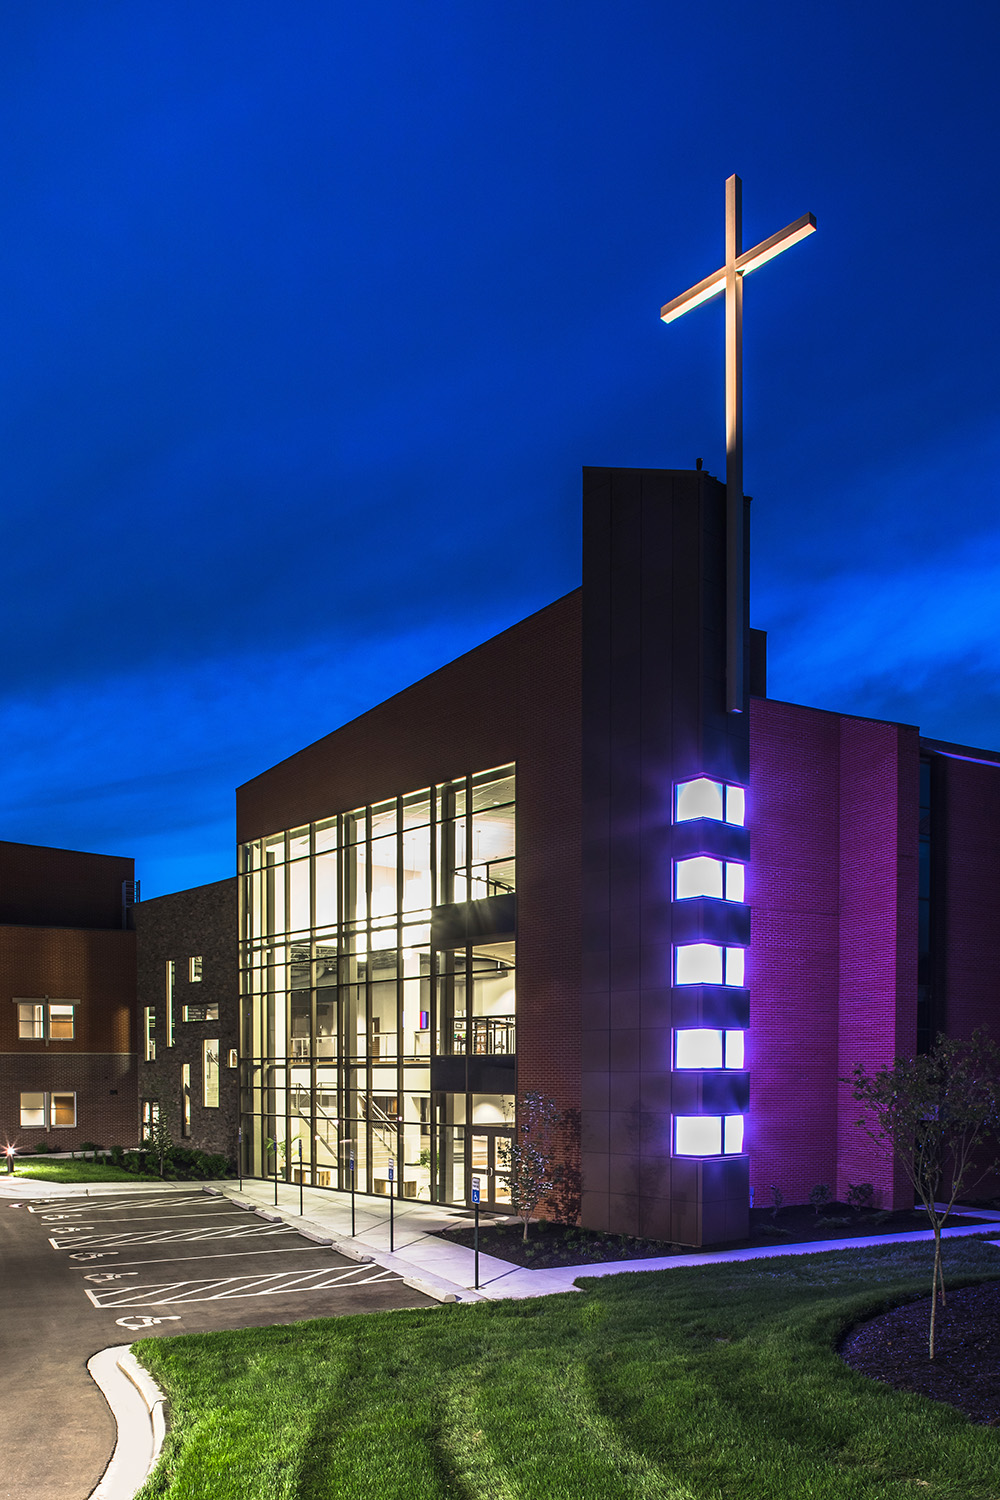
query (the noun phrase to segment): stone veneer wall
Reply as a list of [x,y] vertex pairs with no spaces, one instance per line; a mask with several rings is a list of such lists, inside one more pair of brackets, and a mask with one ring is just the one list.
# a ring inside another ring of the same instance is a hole
[[[239,1109],[238,1068],[229,1066],[228,1055],[238,1044],[239,987],[237,929],[237,884],[234,878],[141,902],[135,909],[138,978],[137,1002],[139,1102],[155,1099],[175,1143],[235,1157]],[[203,1105],[203,1039],[220,1039],[220,1103],[218,1108]],[[142,1034],[144,1008],[153,1007],[156,1017],[156,1060],[150,1063],[143,1061]],[[181,1135],[181,1068],[186,1062],[191,1068],[191,1136]],[[174,1046],[166,1045],[166,963],[175,960],[174,1015]],[[219,1022],[183,1021],[183,1006],[215,1002],[219,1005]],[[204,973],[200,982],[189,982],[189,958],[201,955]]]

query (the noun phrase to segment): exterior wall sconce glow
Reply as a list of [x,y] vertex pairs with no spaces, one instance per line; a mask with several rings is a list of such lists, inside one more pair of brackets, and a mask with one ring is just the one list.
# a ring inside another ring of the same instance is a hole
[[707,943],[676,945],[675,952],[675,982],[678,986],[696,984],[710,984],[742,987],[744,983],[745,949],[741,947],[728,947]]
[[745,1118],[741,1115],[722,1116],[697,1115],[693,1116],[674,1116],[674,1156],[705,1157],[742,1154]]
[[675,792],[675,822],[683,822],[703,818],[743,826],[745,822],[745,789],[737,785],[724,783],[705,777],[700,777],[677,785]]
[[741,862],[723,860],[708,856],[696,856],[676,861],[675,866],[675,897],[679,900],[704,896],[742,903],[745,899],[745,867]]
[[705,1028],[691,1029],[677,1029],[674,1033],[675,1050],[674,1055],[674,1067],[679,1070],[694,1069],[698,1070],[717,1069],[741,1070],[744,1066],[744,1043],[745,1033],[741,1030],[717,1030]]

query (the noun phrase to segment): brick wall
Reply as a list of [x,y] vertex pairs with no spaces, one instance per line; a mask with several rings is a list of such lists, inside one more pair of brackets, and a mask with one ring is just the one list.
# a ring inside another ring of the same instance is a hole
[[[0,1134],[27,1145],[42,1137],[69,1150],[87,1139],[103,1145],[134,1145],[136,1138],[136,1084],[132,1017],[135,987],[135,937],[133,932],[0,926]],[[74,1012],[74,1038],[70,1041],[19,1040],[16,998],[39,999],[78,999]],[[77,1127],[55,1129],[20,1127],[20,1092],[77,1092]]]
[[941,949],[944,994],[938,1014],[939,1025],[950,1035],[966,1037],[983,1025],[1000,1041],[1000,766],[986,765],[942,756],[944,807],[932,807],[932,861],[940,861],[942,879],[935,885],[940,907],[932,912],[932,942]]
[[[146,1006],[155,1010],[156,1059],[147,1064],[140,1045],[137,1067],[139,1100],[155,1100],[175,1143],[235,1157],[239,1106],[238,1069],[229,1067],[228,1053],[238,1045],[239,986],[237,956],[237,878],[233,878],[142,902],[135,910],[137,950],[137,1008],[140,1027]],[[220,1106],[204,1105],[203,1043],[207,1039],[220,1041]],[[182,1134],[181,1071],[185,1063],[191,1067],[191,1135]],[[171,958],[175,964],[173,1047],[167,1046],[166,965]],[[184,1005],[219,1004],[219,1021],[183,1021]],[[194,955],[202,958],[202,980],[191,983],[188,962]]]
[[120,928],[122,923],[122,882],[134,879],[133,859],[0,841],[0,923],[89,928]]
[[757,699],[751,702],[751,857],[747,895],[752,908],[751,1026],[748,1038],[751,1096],[748,1137],[755,1202],[769,1202],[771,1183],[779,1186],[787,1202],[802,1201],[819,1181],[843,1197],[850,1182],[872,1181],[885,1205],[908,1202],[904,1180],[854,1122],[859,1115],[848,1088],[837,1081],[861,1061],[870,1069],[915,1046],[916,1002],[917,833],[919,742],[915,729]]

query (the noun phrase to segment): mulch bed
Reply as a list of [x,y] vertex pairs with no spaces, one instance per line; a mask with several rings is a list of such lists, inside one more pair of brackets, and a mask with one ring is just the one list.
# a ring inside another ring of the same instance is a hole
[[[480,1225],[480,1251],[530,1269],[546,1269],[583,1264],[701,1253],[697,1248],[653,1240],[604,1234],[543,1222],[531,1224],[527,1245],[523,1242],[521,1223],[509,1225],[485,1218]],[[926,1213],[913,1211],[886,1213],[854,1210],[846,1204],[830,1203],[819,1216],[809,1205],[782,1207],[776,1216],[768,1209],[751,1209],[751,1235],[746,1239],[705,1247],[714,1250],[788,1245],[815,1241],[819,1250],[822,1241],[929,1229]],[[471,1221],[442,1233],[439,1237],[472,1248],[474,1232]],[[947,1226],[984,1224],[986,1228],[997,1229],[997,1221],[982,1221],[971,1215],[951,1216]]]
[[901,1391],[915,1392],[959,1408],[976,1424],[1000,1425],[1000,1282],[991,1282],[947,1292],[947,1306],[938,1308],[936,1328],[936,1357],[932,1363],[927,1356],[930,1298],[899,1306],[850,1330],[840,1345],[839,1354],[852,1369]]

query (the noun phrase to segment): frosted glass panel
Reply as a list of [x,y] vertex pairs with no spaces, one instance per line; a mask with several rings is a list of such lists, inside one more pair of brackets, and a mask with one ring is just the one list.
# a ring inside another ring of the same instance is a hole
[[740,1069],[744,1068],[745,1042],[745,1032],[738,1030],[727,1030],[725,1034],[725,1066],[730,1069]]
[[744,1118],[741,1114],[724,1117],[724,1154],[738,1154],[743,1150]]
[[723,1034],[721,1030],[700,1029],[678,1029],[675,1033],[675,1068],[680,1069],[717,1069],[723,1067]]
[[721,984],[723,980],[723,950],[720,946],[704,943],[681,945],[676,948],[676,983],[680,985],[706,983],[711,984]]
[[743,903],[745,899],[745,868],[743,864],[736,862],[727,862],[725,866],[725,896],[728,901]]
[[731,824],[743,826],[745,822],[745,792],[742,787],[729,784],[726,788],[726,806],[725,821]]
[[676,791],[676,821],[680,822],[705,817],[719,821],[723,821],[723,784],[707,778],[699,778],[678,785]]
[[721,1154],[722,1142],[722,1116],[675,1116],[675,1154],[681,1156],[713,1156]]
[[730,947],[726,949],[726,985],[740,987],[744,985],[745,950],[741,948]]
[[699,856],[676,861],[676,899],[686,899],[703,896],[723,898],[723,861],[707,856]]

